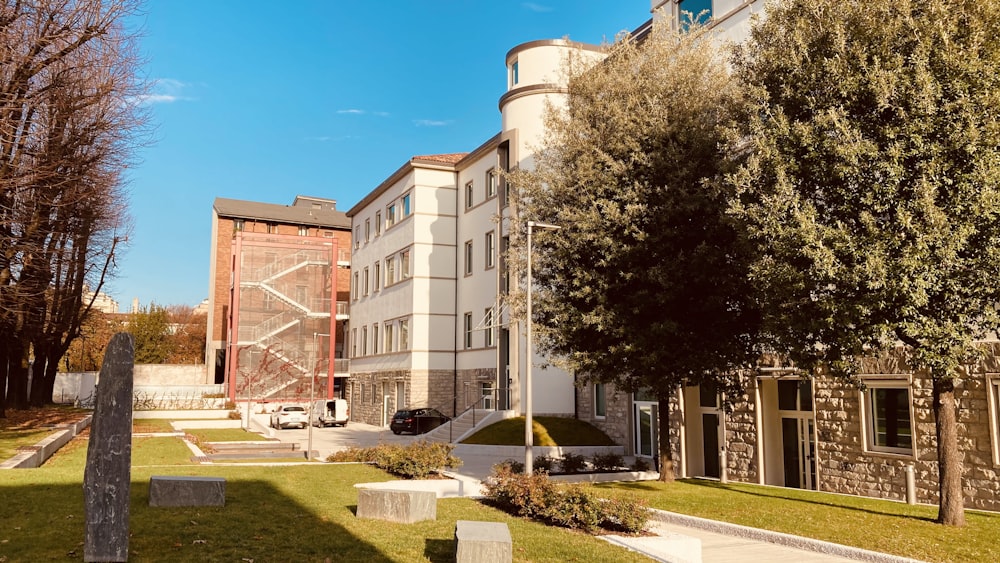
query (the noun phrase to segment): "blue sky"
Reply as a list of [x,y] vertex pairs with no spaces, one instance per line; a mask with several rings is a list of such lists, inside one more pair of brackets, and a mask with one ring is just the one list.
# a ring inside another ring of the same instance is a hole
[[345,212],[413,155],[470,151],[500,130],[498,100],[506,87],[505,53],[525,41],[566,37],[589,44],[612,40],[619,31],[635,29],[649,18],[649,0],[538,0],[533,2],[462,0],[355,0],[148,0],[143,16],[135,20],[143,28],[141,44],[146,79],[154,82],[152,103],[153,143],[139,151],[137,163],[129,173],[130,210],[135,226],[126,254],[119,260],[118,278],[104,289],[127,311],[135,297],[144,305],[197,305],[208,293],[211,205],[216,196],[289,205],[297,194],[334,198]]

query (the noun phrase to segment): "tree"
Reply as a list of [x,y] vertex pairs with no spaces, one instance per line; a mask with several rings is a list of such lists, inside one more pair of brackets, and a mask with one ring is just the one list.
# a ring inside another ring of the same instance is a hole
[[1000,327],[997,304],[1000,299],[1000,82],[1000,3],[975,0],[787,0],[770,5],[767,18],[755,26],[748,42],[737,50],[733,65],[741,81],[750,89],[753,107],[746,122],[744,148],[753,154],[733,181],[741,192],[733,211],[747,222],[763,253],[752,274],[768,306],[767,328],[777,349],[801,367],[826,366],[832,373],[851,376],[855,358],[905,345],[910,366],[932,377],[939,467],[940,523],[964,524],[960,453],[958,449],[955,388],[962,376],[962,366],[976,353],[975,341]]
[[126,328],[127,332],[133,335],[135,344],[135,364],[157,364],[164,363],[170,355],[173,347],[170,337],[170,321],[167,309],[152,303],[148,309],[144,308],[130,315]]
[[184,305],[167,306],[170,324],[172,328],[170,337],[171,345],[170,355],[166,358],[166,363],[177,364],[202,364],[205,360],[205,348],[207,325],[207,315],[203,313],[196,313],[192,307]]
[[[630,392],[648,387],[658,398],[661,480],[673,480],[672,448],[669,443],[670,403],[680,385],[706,383],[733,393],[742,387],[739,371],[753,365],[759,354],[755,346],[759,317],[746,276],[751,257],[738,225],[726,215],[728,195],[721,177],[735,165],[724,152],[728,124],[741,108],[741,97],[707,31],[693,24],[685,33],[657,27],[644,41],[622,36],[611,48],[605,61],[592,67],[571,60],[566,109],[549,108],[545,120],[547,133],[534,170],[514,173],[511,179],[516,188],[516,222],[528,219],[561,225],[560,231],[539,233],[533,259],[539,346],[585,381],[611,382]],[[510,260],[525,255],[522,237],[512,234]]]
[[5,2],[0,5],[0,48],[4,58],[0,68],[0,367],[0,417],[8,403],[18,408],[29,403],[28,366],[34,361],[34,376],[29,402],[39,404],[50,401],[57,363],[79,332],[91,305],[82,301],[84,283],[98,291],[114,271],[114,257],[128,232],[128,219],[123,210],[122,174],[145,118],[140,95],[146,86],[137,77],[138,60],[134,51],[134,35],[126,32],[121,21],[136,10],[137,0],[39,0],[31,2]]

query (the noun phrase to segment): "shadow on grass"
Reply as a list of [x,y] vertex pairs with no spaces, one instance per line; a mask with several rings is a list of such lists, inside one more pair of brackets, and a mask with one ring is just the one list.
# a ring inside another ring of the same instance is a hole
[[[769,498],[783,501],[835,508],[879,516],[885,516],[934,523],[935,519],[931,517],[913,515],[887,510],[877,510],[865,507],[853,506],[847,503],[847,499],[892,502],[882,499],[872,499],[865,497],[844,497],[844,502],[836,502],[837,497],[824,495],[824,500],[814,500],[789,496],[781,491],[794,491],[798,494],[806,495],[823,493],[798,489],[768,488],[761,487],[759,491],[740,487],[736,487],[715,481],[703,479],[686,479],[677,481],[686,485],[691,485],[739,495],[744,495],[761,498]],[[642,491],[651,493],[662,492],[662,487],[652,482],[617,483],[616,488],[638,492]]]
[[[329,506],[329,514],[319,514],[313,509],[303,506],[265,481],[227,479],[226,507],[148,507],[148,481],[133,480],[131,489],[129,553],[132,561],[288,561],[292,560],[329,561],[353,560],[382,562],[395,560],[338,522],[354,518],[352,506]],[[0,561],[34,561],[56,559],[82,560],[83,554],[84,523],[83,494],[81,484],[23,484],[0,487],[3,499],[0,514]],[[447,555],[447,548],[434,544],[434,557]]]
[[454,540],[448,539],[429,539],[426,540],[426,546],[424,554],[432,563],[450,563],[454,562],[456,553]]

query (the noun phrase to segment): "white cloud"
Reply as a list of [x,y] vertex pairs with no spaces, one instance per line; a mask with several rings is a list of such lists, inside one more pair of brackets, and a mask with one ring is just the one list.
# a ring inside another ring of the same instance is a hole
[[365,110],[352,108],[350,109],[345,109],[337,110],[337,114],[346,114],[361,115],[366,113]]
[[523,2],[521,6],[528,10],[539,13],[545,13],[554,11],[552,7],[539,4],[532,2]]
[[183,95],[184,90],[190,85],[176,79],[166,78],[160,78],[152,81],[150,87],[150,92],[132,99],[138,103],[142,104],[173,103],[179,101],[189,101],[195,99],[189,96]]
[[418,119],[413,121],[414,124],[419,127],[440,127],[449,125],[453,122],[450,120],[440,120],[422,119]]
[[336,114],[359,115],[367,115],[369,114],[381,117],[385,117],[389,116],[389,113],[384,111],[372,111],[363,109],[355,108],[349,108],[345,109],[336,110]]

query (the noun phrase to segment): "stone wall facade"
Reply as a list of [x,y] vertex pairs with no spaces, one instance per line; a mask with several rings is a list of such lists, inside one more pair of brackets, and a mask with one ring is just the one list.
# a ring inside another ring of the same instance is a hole
[[632,430],[632,417],[631,412],[632,394],[617,389],[611,384],[605,385],[606,411],[604,417],[599,417],[595,414],[594,397],[594,385],[590,383],[578,383],[576,390],[577,397],[576,404],[576,415],[578,419],[588,422],[604,432],[617,444],[625,446],[626,455],[633,455],[634,443],[630,438]]
[[456,372],[447,370],[419,371],[383,371],[352,374],[347,389],[347,399],[351,405],[351,420],[382,426],[384,409],[382,397],[390,395],[389,416],[398,406],[397,383],[402,382],[404,386],[403,405],[407,407],[433,407],[450,416],[460,413],[482,398],[481,383],[496,383],[496,370],[492,368],[463,370]]
[[[757,431],[756,418],[757,405],[752,401],[743,400],[734,404],[726,417],[725,434],[726,462],[726,472],[727,478],[736,481],[757,482],[760,462],[757,455],[759,435]],[[749,397],[754,395],[756,380],[748,391]]]

